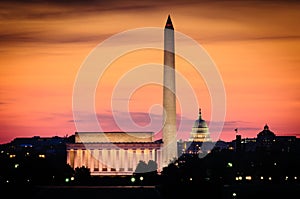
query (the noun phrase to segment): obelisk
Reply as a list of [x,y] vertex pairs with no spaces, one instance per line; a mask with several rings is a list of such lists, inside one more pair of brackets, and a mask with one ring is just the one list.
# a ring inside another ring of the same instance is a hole
[[169,163],[177,157],[176,121],[176,104],[175,81],[175,62],[174,39],[174,30],[170,15],[169,15],[165,26],[164,33],[164,59],[163,90],[163,110],[164,108],[163,115],[163,148],[162,155],[163,159],[162,165],[163,167],[168,166]]

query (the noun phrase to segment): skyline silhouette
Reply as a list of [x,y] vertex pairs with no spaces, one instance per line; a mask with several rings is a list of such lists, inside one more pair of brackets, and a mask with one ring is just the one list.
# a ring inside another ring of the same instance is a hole
[[[165,17],[170,14],[177,30],[189,36],[200,44],[207,52],[216,64],[223,80],[227,98],[225,124],[220,139],[231,142],[235,137],[235,128],[239,130],[243,137],[254,137],[267,124],[276,135],[293,135],[299,137],[299,124],[296,116],[299,111],[299,55],[300,30],[298,23],[300,3],[292,1],[278,1],[274,2],[258,1],[249,2],[239,1],[222,2],[218,1],[177,1],[156,3],[147,1],[133,2],[127,0],[118,3],[102,2],[95,1],[86,3],[76,2],[69,4],[57,1],[50,1],[46,4],[40,2],[2,1],[0,5],[5,9],[0,19],[2,28],[0,32],[1,53],[0,58],[1,69],[0,98],[0,143],[7,143],[18,137],[32,137],[38,135],[44,137],[72,135],[76,130],[72,110],[72,94],[75,80],[81,65],[92,50],[100,43],[121,32],[136,28],[153,27],[164,27]],[[148,63],[162,63],[163,57],[162,52],[146,50],[126,54],[113,62],[104,77],[106,81],[100,81],[95,96],[95,107],[98,118],[103,125],[106,132],[120,130],[113,119],[110,107],[114,87],[122,75],[136,66]],[[146,126],[151,119],[159,121],[162,117],[160,109],[151,109],[153,104],[162,104],[162,88],[154,85],[141,88],[128,97],[130,102],[128,109],[134,121],[141,126]],[[211,119],[211,98],[204,79],[194,71],[186,60],[176,56],[176,67],[190,82],[203,112],[203,117],[209,123]],[[196,109],[183,116],[185,120],[192,122],[197,118],[198,110]],[[120,108],[117,113],[122,117],[127,112]],[[131,87],[130,81],[123,88]],[[192,130],[192,124],[188,129],[187,134]],[[113,100],[120,101],[125,100],[120,98]],[[128,45],[125,41],[121,46]],[[177,118],[182,113],[177,112]]]

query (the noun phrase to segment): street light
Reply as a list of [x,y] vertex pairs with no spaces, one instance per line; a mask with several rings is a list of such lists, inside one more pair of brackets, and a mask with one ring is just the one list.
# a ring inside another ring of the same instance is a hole
[[135,182],[135,178],[133,177],[131,177],[131,182],[134,183]]

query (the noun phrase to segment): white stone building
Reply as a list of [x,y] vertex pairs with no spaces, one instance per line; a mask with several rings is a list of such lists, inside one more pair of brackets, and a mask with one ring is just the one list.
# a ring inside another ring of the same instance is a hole
[[162,156],[160,150],[162,145],[161,141],[154,141],[152,132],[79,132],[75,132],[75,143],[67,144],[67,163],[73,168],[81,167],[84,166],[90,169],[92,175],[131,175],[135,169],[140,160],[148,163],[149,160],[154,160],[160,169],[160,165]]

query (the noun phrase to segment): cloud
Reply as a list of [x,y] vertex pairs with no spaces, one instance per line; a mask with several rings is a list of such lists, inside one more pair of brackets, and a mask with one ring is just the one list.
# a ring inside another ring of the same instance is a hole
[[104,12],[124,12],[149,10],[153,10],[167,6],[180,4],[180,1],[177,2],[175,1],[170,2],[166,1],[155,2],[149,1],[136,1],[128,0],[122,1],[118,0],[110,1],[105,1],[89,0],[85,1],[77,0],[71,2],[67,0],[62,0],[34,1],[26,1],[17,0],[13,1],[2,1],[0,5],[5,8],[6,12],[0,13],[0,18],[5,19],[31,19],[42,20],[62,18],[67,17],[84,16],[96,14],[100,14]]
[[48,32],[44,31],[24,31],[22,32],[0,32],[0,43],[27,43],[48,44],[75,43],[85,43],[101,41],[105,38],[107,38],[112,35],[108,34],[80,34],[76,33],[76,35],[74,34],[59,34],[55,33],[54,35],[50,36],[46,34]]
[[[98,122],[101,127],[102,131],[122,131],[126,132],[135,131],[142,131],[140,132],[150,131],[158,134],[161,132],[163,123],[161,122],[163,121],[162,114],[158,114],[145,112],[129,112],[129,113],[122,111],[115,111],[114,114],[106,113],[96,114]],[[194,121],[193,119],[188,118],[177,115],[177,119],[178,123],[177,122],[178,133],[188,133],[191,131]],[[80,117],[77,118],[76,123],[78,122],[80,126],[84,126],[88,127],[94,126],[90,124],[92,116],[91,114],[81,113]],[[70,122],[74,122],[74,120],[67,120]]]
[[109,114],[97,114],[98,119],[100,124],[103,129],[120,129],[123,131],[158,131],[158,129],[161,129],[162,122],[161,115],[151,113],[141,112],[131,112],[127,113],[127,112],[118,111],[113,114],[107,113]]
[[[4,9],[0,13],[0,19],[4,23],[3,28],[0,32],[0,43],[38,42],[39,43],[76,43],[95,42],[107,38],[113,34],[105,28],[105,32],[99,33],[91,33],[82,34],[80,29],[70,26],[75,29],[71,32],[63,32],[60,28],[55,26],[64,23],[69,27],[68,20],[75,25],[76,19],[79,23],[85,23],[84,19],[89,20],[90,16],[98,18],[105,15],[105,20],[115,16],[124,14],[129,15],[144,15],[145,20],[149,20],[149,13],[157,11],[169,10],[174,12],[178,9],[182,9],[182,11],[176,11],[177,15],[180,15],[187,20],[204,20],[208,20],[215,25],[214,33],[208,32],[212,27],[208,27],[202,34],[201,38],[193,37],[203,43],[210,42],[229,41],[262,40],[300,39],[300,35],[296,28],[294,32],[285,33],[270,28],[272,20],[279,19],[275,28],[282,24],[287,28],[292,25],[294,28],[297,22],[291,21],[286,25],[285,20],[280,19],[287,15],[288,9],[296,8],[300,3],[296,1],[265,1],[222,1],[218,0],[210,1],[205,0],[201,1],[192,0],[190,1],[161,1],[157,2],[143,0],[139,1],[127,0],[102,1],[92,0],[84,1],[76,0],[71,2],[67,0],[48,0],[44,1],[40,0],[23,1],[19,0],[10,1],[1,1],[0,6]],[[268,32],[253,32],[253,29],[244,29],[251,27],[257,30],[264,29]],[[274,11],[279,9],[286,11],[279,15]],[[254,12],[256,12],[257,17],[253,17]],[[199,9],[203,11],[199,15]],[[47,28],[49,23],[51,29]],[[10,21],[15,25],[11,26]],[[289,7],[292,4],[296,6]],[[268,16],[269,12],[273,14]],[[181,12],[185,12],[184,16]],[[293,18],[289,17],[290,21]],[[235,29],[239,27],[242,29]]]
[[71,119],[73,120],[68,120],[66,121],[70,123],[74,123],[77,122],[75,123],[79,122],[83,122],[83,120],[75,120]]
[[225,42],[244,41],[263,41],[282,40],[296,40],[300,39],[300,35],[288,35],[284,34],[276,33],[276,35],[266,36],[262,34],[244,35],[242,34],[238,35],[226,34],[226,33],[222,35],[208,36],[200,38],[194,38],[197,39],[203,43],[211,43],[220,42],[227,41]]
[[[151,131],[157,133],[161,133],[162,127],[162,115],[158,114],[143,112],[131,112],[127,113],[122,111],[116,111],[113,116],[111,113],[105,113],[97,114],[98,121],[103,131],[122,131],[126,132],[133,131]],[[250,131],[256,133],[258,133],[264,127],[254,127],[252,122],[236,120],[237,121],[230,121],[220,122],[216,121],[212,122],[210,121],[206,121],[209,126],[209,130],[212,134],[216,133],[216,129],[219,129],[220,125],[223,125],[222,132],[227,134],[231,132],[234,136],[235,132],[235,129],[238,128],[238,131],[242,133],[246,133]],[[184,134],[188,135],[191,131],[194,124],[195,119],[188,118],[177,114],[177,123],[178,133]],[[86,119],[75,121],[83,124],[83,122],[88,123],[90,118],[89,114],[83,114]],[[69,120],[69,122],[74,122],[74,120]]]
[[237,120],[235,121],[227,121],[223,122],[225,123],[216,121],[210,122],[208,120],[207,124],[208,122],[211,131],[212,131],[216,128],[223,124],[223,132],[233,132],[234,134],[236,127],[238,130],[239,131],[258,131],[262,128],[253,127],[253,123],[252,122]]
[[[0,5],[6,10],[0,13],[0,18],[5,19],[35,19],[39,20],[56,19],[60,19],[66,17],[84,16],[96,14],[103,14],[103,12],[120,12],[143,11],[151,11],[168,9],[170,11],[174,10],[174,8],[182,8],[185,6],[190,6],[195,8],[199,7],[200,8],[209,5],[218,10],[222,7],[224,11],[231,10],[233,14],[239,12],[244,8],[266,6],[276,6],[299,5],[299,1],[287,0],[279,0],[270,2],[269,0],[262,1],[262,0],[251,1],[231,0],[226,1],[222,0],[188,0],[184,1],[178,0],[153,1],[145,0],[115,0],[111,1],[93,0],[75,0],[71,2],[68,0],[31,0],[27,1],[17,0],[2,0]],[[220,15],[208,14],[213,12],[205,12],[204,14],[210,18],[217,18],[222,17],[222,19],[233,15]],[[190,13],[186,13],[188,16]]]

